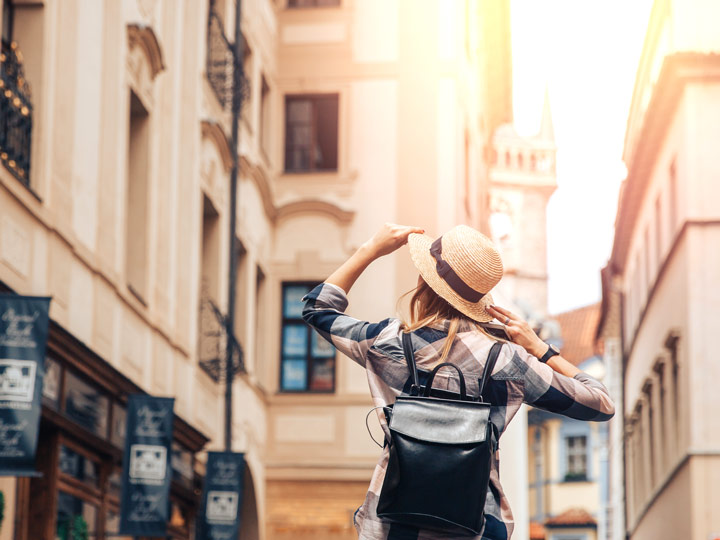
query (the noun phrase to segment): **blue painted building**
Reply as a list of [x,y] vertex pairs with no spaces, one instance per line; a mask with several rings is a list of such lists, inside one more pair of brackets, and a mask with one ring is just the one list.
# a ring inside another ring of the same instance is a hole
[[[605,510],[603,501],[607,500],[608,473],[607,456],[608,433],[607,424],[583,422],[531,407],[528,414],[529,502],[531,526],[531,540],[596,540],[604,537],[605,524],[604,520]],[[554,316],[560,327],[562,339],[561,350],[564,357],[583,370],[602,381],[605,369],[601,353],[595,346],[595,334],[599,313],[599,303]]]

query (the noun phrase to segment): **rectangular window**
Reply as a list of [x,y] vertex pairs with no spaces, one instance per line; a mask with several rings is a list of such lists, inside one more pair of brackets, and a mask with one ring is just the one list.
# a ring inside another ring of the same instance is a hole
[[242,110],[241,112],[243,120],[251,131],[253,130],[252,119],[252,95],[251,91],[252,86],[253,64],[253,54],[247,40],[243,34],[242,36],[243,50],[243,70],[244,84],[249,93],[243,96]]
[[285,172],[337,171],[338,162],[338,95],[333,93],[328,95],[302,96],[287,96],[285,110]]
[[282,316],[281,377],[280,385],[283,392],[333,392],[335,385],[335,348],[302,320],[303,296],[312,289],[314,285],[305,283],[284,283],[282,290]]
[[128,287],[143,302],[147,297],[148,221],[148,186],[150,121],[149,114],[135,93],[131,91],[130,96],[129,138],[128,149],[126,207],[126,256],[125,267]]
[[60,364],[56,361],[48,357],[45,360],[45,372],[43,380],[43,387],[42,391],[43,403],[54,409],[58,408],[60,397],[60,388],[62,372]]
[[201,257],[201,295],[202,299],[209,300],[217,304],[219,290],[219,249],[220,237],[219,214],[210,200],[206,195],[203,195],[202,238]]
[[66,492],[60,491],[57,498],[56,529],[55,538],[62,539],[76,538],[72,531],[76,529],[80,530],[87,531],[87,537],[92,539],[96,538],[97,530],[97,521],[98,511],[97,506],[76,496]]
[[92,487],[98,487],[100,465],[95,461],[90,459],[86,456],[73,450],[65,445],[61,445],[59,456],[59,470],[60,472]]
[[655,420],[655,413],[652,400],[652,387],[650,384],[645,387],[643,391],[645,395],[647,412],[647,424],[646,428],[648,440],[649,455],[645,457],[649,460],[649,479],[650,488],[654,487],[654,481],[655,463],[656,459],[655,454],[656,450],[655,441],[655,428],[654,424]]
[[288,8],[322,7],[331,7],[340,5],[340,0],[288,0]]
[[260,115],[259,127],[260,133],[259,139],[261,145],[261,149],[267,158],[270,154],[270,147],[271,115],[270,88],[264,75],[261,80],[261,92]]
[[566,468],[565,481],[583,481],[587,480],[587,436],[574,436],[566,437],[566,455],[567,463]]
[[64,412],[71,419],[93,433],[103,438],[108,437],[108,421],[110,405],[108,397],[100,392],[100,390],[89,384],[68,370],[65,375],[65,395]]
[[[265,309],[266,303],[265,295],[266,291],[266,280],[265,275],[261,268],[257,265],[256,269],[255,292],[255,312],[254,331],[255,349],[254,362],[256,372],[261,380],[266,371],[266,362],[262,361],[265,359],[265,339],[263,339],[263,325],[266,313]],[[263,384],[268,383],[264,379]]]

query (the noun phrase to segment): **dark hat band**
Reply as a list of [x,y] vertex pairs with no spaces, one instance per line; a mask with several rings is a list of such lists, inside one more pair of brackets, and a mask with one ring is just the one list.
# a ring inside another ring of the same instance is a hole
[[469,302],[476,303],[485,296],[485,293],[478,292],[470,287],[457,275],[448,262],[442,258],[442,236],[433,242],[430,248],[430,252],[436,261],[436,270],[438,274],[460,297]]

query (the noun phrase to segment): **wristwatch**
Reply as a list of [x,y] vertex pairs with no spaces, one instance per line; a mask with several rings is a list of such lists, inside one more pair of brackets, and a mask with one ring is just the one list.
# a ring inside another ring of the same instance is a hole
[[552,357],[560,354],[560,352],[558,348],[551,344],[548,344],[548,349],[546,353],[540,358],[539,359],[540,362],[545,363]]

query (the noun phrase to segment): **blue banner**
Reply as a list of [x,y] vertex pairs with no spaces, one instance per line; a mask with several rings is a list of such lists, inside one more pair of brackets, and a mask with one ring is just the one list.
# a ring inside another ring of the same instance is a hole
[[201,511],[198,521],[198,533],[197,540],[235,540],[238,536],[240,525],[240,514],[242,505],[244,474],[244,454],[231,452],[208,452],[208,458]]
[[173,434],[174,407],[174,398],[161,398],[144,395],[129,395],[127,412],[127,430],[123,460],[123,477],[121,510],[120,535],[135,536],[166,537],[167,522],[170,518],[170,506],[169,493],[172,476],[171,461],[171,446]]
[[35,471],[35,456],[38,438],[45,356],[49,325],[49,310],[50,298],[21,296],[10,294],[0,294],[0,476],[39,476]]

